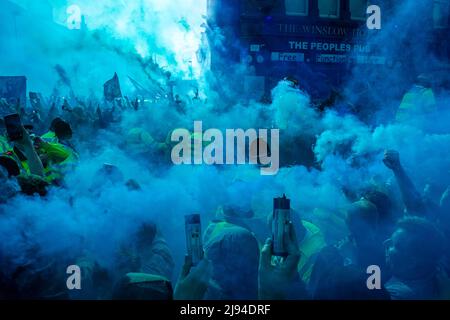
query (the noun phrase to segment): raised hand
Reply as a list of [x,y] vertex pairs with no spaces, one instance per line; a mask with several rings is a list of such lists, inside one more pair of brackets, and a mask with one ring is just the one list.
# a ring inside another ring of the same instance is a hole
[[384,154],[384,156],[383,161],[386,166],[387,167],[392,170],[396,170],[400,168],[401,166],[400,161],[399,154],[397,151],[393,150],[386,150]]
[[259,269],[259,299],[284,299],[286,296],[289,289],[298,278],[297,268],[300,258],[300,253],[294,227],[293,226],[292,222],[290,222],[284,237],[288,252],[286,259],[279,264],[275,265],[272,264],[272,241],[269,237],[266,242],[261,251]]
[[193,267],[192,262],[190,256],[185,256],[185,262],[182,268],[181,274],[174,291],[174,300],[199,300],[203,299],[205,293],[206,293],[212,273],[212,266],[209,260],[205,259],[201,260],[197,266]]

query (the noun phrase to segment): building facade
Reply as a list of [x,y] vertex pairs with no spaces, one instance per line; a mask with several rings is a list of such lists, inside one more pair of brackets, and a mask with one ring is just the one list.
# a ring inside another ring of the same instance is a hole
[[[389,21],[392,11],[398,9],[399,2],[391,0],[369,1],[360,0],[208,0],[208,23],[221,29],[225,39],[225,49],[212,51],[211,66],[212,70],[222,68],[221,60],[224,55],[229,59],[248,63],[255,72],[245,80],[252,83],[251,88],[260,88],[266,92],[285,76],[296,78],[312,96],[326,96],[331,88],[336,88],[344,81],[355,64],[366,69],[393,65],[395,59],[384,55],[381,46],[371,45],[370,38],[377,36],[379,30],[369,30],[366,24],[368,15],[366,11],[369,5],[376,4],[382,8],[382,21]],[[426,32],[431,45],[438,55],[448,60],[449,50],[448,40],[443,40],[448,33],[450,0],[417,0],[428,1],[429,12],[419,14],[429,20]]]

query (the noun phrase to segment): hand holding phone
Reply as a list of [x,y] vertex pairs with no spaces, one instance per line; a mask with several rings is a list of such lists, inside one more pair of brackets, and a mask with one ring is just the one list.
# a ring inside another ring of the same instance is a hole
[[272,224],[272,236],[273,254],[274,256],[287,257],[289,253],[288,250],[285,236],[289,230],[291,220],[290,205],[290,200],[284,195],[280,198],[274,198],[274,204]]
[[298,274],[297,269],[300,258],[300,251],[298,247],[297,238],[295,233],[295,229],[291,221],[289,223],[283,238],[286,244],[287,256],[283,257],[275,256],[273,250],[273,243],[272,238],[268,238],[261,251],[259,264],[258,275],[259,284],[258,295],[260,299],[278,300],[282,300],[286,299],[289,292],[293,292],[292,288],[295,287],[298,282]]
[[204,255],[202,241],[201,225],[200,214],[193,214],[185,216],[185,229],[186,237],[187,253],[191,260],[194,267],[202,260]]
[[193,268],[190,256],[185,256],[185,262],[182,268],[180,276],[175,287],[174,294],[174,300],[202,300],[208,288],[209,282],[211,278],[212,274],[212,266],[210,261],[203,259],[197,266]]

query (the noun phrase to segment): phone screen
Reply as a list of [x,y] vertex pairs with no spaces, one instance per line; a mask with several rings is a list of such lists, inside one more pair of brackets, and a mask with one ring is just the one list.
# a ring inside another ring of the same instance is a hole
[[12,114],[4,117],[4,121],[8,136],[10,140],[10,141],[14,141],[19,140],[23,137],[23,128],[20,117],[18,114]]
[[272,223],[272,236],[273,254],[274,256],[287,257],[288,253],[284,237],[285,234],[288,230],[291,217],[290,216],[290,201],[284,194],[282,198],[274,198],[274,207]]
[[203,251],[202,240],[200,214],[193,214],[185,216],[185,226],[186,236],[187,254],[191,257],[193,265],[197,265],[203,258]]

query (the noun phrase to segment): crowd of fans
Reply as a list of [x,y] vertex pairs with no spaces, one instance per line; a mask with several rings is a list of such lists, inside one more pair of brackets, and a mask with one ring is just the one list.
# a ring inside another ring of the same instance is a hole
[[[151,223],[143,224],[118,251],[116,266],[118,278],[102,267],[101,262],[88,255],[78,259],[77,263],[82,269],[83,291],[67,291],[64,261],[35,261],[33,266],[19,266],[12,275],[0,272],[0,298],[87,299],[414,299],[450,299],[450,279],[446,276],[450,270],[448,239],[450,235],[450,189],[444,192],[438,204],[420,195],[402,164],[398,151],[387,150],[383,160],[386,169],[391,171],[401,191],[402,203],[396,203],[389,191],[376,189],[366,191],[347,208],[345,220],[348,236],[336,242],[326,241],[320,228],[293,211],[292,220],[284,237],[289,256],[274,264],[270,234],[270,214],[266,222],[267,230],[265,234],[253,225],[252,213],[239,212],[239,206],[223,208],[222,219],[209,222],[204,233],[204,259],[195,267],[187,256],[176,284],[171,281],[175,267],[171,251],[157,225]],[[120,100],[112,103],[106,108],[80,102],[72,107],[67,100],[55,100],[50,107],[43,108],[41,98],[35,98],[30,109],[18,109],[2,100],[1,108],[20,115],[23,126],[21,140],[9,141],[3,124],[0,124],[0,203],[5,203],[18,194],[45,197],[51,188],[65,189],[64,175],[77,165],[80,158],[78,148],[101,130],[112,129],[124,110],[136,110],[140,108],[139,101]],[[149,154],[151,159],[162,159],[170,150],[170,143],[163,139],[157,141],[143,129],[130,129],[127,143],[122,147]],[[97,174],[137,191],[140,187],[135,180],[126,180],[118,167],[105,163]],[[370,290],[367,285],[367,268],[372,265],[379,266],[381,271],[381,289]],[[171,102],[180,113],[184,113],[180,99],[176,98]],[[92,192],[100,192],[101,186],[93,185]]]

